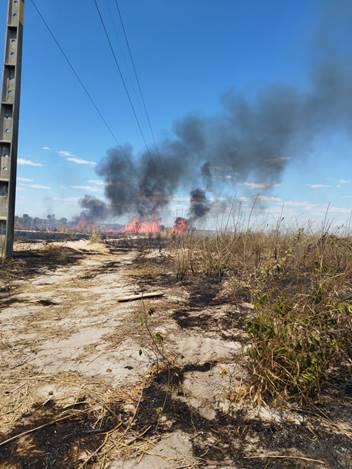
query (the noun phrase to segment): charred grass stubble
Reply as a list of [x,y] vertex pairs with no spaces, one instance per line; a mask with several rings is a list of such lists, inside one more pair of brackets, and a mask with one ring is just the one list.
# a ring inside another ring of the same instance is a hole
[[292,234],[244,232],[231,234],[221,233],[210,236],[191,235],[175,242],[174,249],[177,276],[180,281],[193,276],[206,275],[226,281],[223,285],[230,301],[251,301],[254,305],[254,313],[246,320],[245,327],[249,337],[249,346],[246,350],[250,378],[245,391],[248,397],[255,402],[293,400],[301,402],[311,398],[319,398],[323,384],[330,380],[347,381],[351,371],[352,345],[351,333],[352,319],[352,237],[339,237],[325,232],[321,235],[307,234],[302,230]]

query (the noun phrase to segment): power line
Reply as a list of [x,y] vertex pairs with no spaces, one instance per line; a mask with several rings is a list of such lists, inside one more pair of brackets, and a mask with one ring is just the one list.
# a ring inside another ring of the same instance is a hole
[[89,99],[91,103],[98,115],[113,138],[117,144],[120,144],[115,134],[102,113],[91,94],[82,80],[79,74],[75,68],[52,30],[46,20],[36,3],[35,0],[30,0],[32,4],[46,28],[50,35],[54,41],[57,47],[65,59],[68,65],[82,88]]
[[125,25],[119,5],[118,0],[114,0],[115,5],[118,13],[127,47],[132,66],[140,95],[144,110],[148,124],[149,129],[151,133],[152,138],[155,145],[155,135],[152,126],[151,122],[150,115],[147,108],[146,103],[142,89],[140,80],[138,74],[132,51],[128,37]]
[[115,64],[119,73],[122,83],[130,105],[135,119],[140,133],[147,151],[150,152],[150,150],[146,141],[144,133],[139,119],[134,105],[125,80],[120,67],[118,59],[113,46],[107,29],[99,7],[97,1],[98,0],[94,0],[95,6],[103,28],[104,32],[114,59]]

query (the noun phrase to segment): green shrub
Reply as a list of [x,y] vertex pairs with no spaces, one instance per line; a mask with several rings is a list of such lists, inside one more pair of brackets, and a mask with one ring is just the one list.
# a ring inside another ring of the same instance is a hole
[[352,240],[350,236],[340,237],[324,232],[320,235],[306,232],[303,228],[294,233],[279,233],[278,229],[271,232],[255,232],[248,229],[244,231],[221,232],[205,236],[194,234],[177,239],[171,248],[174,254],[177,278],[182,279],[200,274],[218,274],[220,280],[226,279],[226,293],[232,302],[251,301],[255,306],[254,315],[248,320],[246,328],[251,340],[246,350],[249,358],[249,387],[251,396],[257,400],[275,399],[302,400],[319,395],[323,384],[333,372],[343,374],[351,363],[352,337]]
[[246,329],[250,339],[250,345],[247,350],[249,358],[250,381],[255,394],[259,400],[273,399],[300,400],[319,396],[322,384],[337,367],[343,368],[348,362],[351,357],[351,349],[352,305],[331,300],[329,293],[320,288],[319,295],[320,300],[317,305],[315,293],[306,297],[287,299],[281,296],[277,297],[270,295],[265,302],[259,301],[256,305],[256,314],[246,322]]

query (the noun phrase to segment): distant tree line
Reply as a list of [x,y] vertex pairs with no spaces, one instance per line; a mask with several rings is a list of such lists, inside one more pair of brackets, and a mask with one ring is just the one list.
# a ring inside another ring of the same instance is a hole
[[[44,218],[36,217],[32,217],[28,214],[24,214],[21,216],[15,216],[15,229],[20,230],[43,231],[58,231],[62,232],[69,231],[75,231],[90,232],[97,229],[101,231],[115,231],[120,229],[123,225],[116,223],[100,223],[97,225],[87,225],[84,218],[82,215],[74,217],[70,220],[66,218],[58,218],[53,214],[49,214]],[[81,225],[83,220],[83,225]]]
[[57,219],[54,214],[49,214],[46,218],[32,217],[26,213],[21,216],[15,216],[15,229],[32,230],[50,230],[48,231],[63,230],[69,227],[69,221],[65,218],[61,218]]

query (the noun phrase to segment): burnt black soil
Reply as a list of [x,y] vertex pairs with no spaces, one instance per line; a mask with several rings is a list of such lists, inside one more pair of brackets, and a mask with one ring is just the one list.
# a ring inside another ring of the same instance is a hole
[[94,278],[97,276],[102,274],[113,273],[121,266],[121,262],[117,261],[110,261],[103,264],[95,269],[90,270],[89,272],[85,274],[80,277],[80,280],[89,280]]
[[48,299],[41,299],[43,300],[38,300],[40,301],[36,302],[42,306],[54,306],[60,304],[56,302]]
[[217,316],[216,311],[212,311],[211,313],[205,313],[192,309],[182,308],[174,311],[171,316],[182,329],[197,329],[208,333],[211,332],[216,332],[223,340],[227,340],[239,342],[246,342],[246,337],[243,332],[247,314],[244,313],[237,310],[226,312],[226,315]]
[[169,288],[173,285],[175,285],[175,276],[171,274],[165,273],[160,273],[155,275],[151,274],[143,274],[143,276],[137,275],[132,277],[140,288],[142,292],[147,290],[151,287],[160,287]]
[[[88,254],[82,253],[67,247],[55,247],[42,252],[22,251],[15,253],[14,258],[7,260],[1,264],[0,283],[3,284],[0,290],[0,309],[7,307],[20,301],[13,294],[17,287],[11,287],[12,280],[26,280],[49,271],[54,271],[63,266],[68,266],[76,264]],[[47,300],[39,300],[43,306],[50,306],[56,303]]]
[[139,250],[141,253],[147,249],[158,249],[161,251],[165,246],[166,242],[165,238],[162,238],[158,236],[141,236],[134,238],[122,237],[118,239],[114,239],[106,240],[106,242],[109,246],[111,250],[118,251]]
[[[174,367],[158,372],[144,391],[131,429],[138,434],[144,433],[144,438],[154,435],[160,437],[178,429],[190,435],[194,455],[204,462],[201,467],[222,467],[226,465],[241,468],[300,468],[322,468],[321,464],[307,460],[248,458],[266,452],[289,456],[294,454],[323,461],[326,467],[337,469],[348,469],[352,467],[352,440],[342,433],[331,432],[321,426],[318,420],[306,414],[302,424],[286,423],[267,423],[255,418],[249,418],[243,410],[229,415],[218,411],[214,419],[208,420],[184,400],[182,384],[186,373],[191,371],[206,372],[216,366],[212,361],[201,364],[188,364],[182,368]],[[65,410],[52,401],[33,407],[29,415],[24,415],[21,423],[5,435],[0,435],[0,442],[26,431],[49,423],[49,425],[37,430],[24,438],[13,441],[0,448],[0,467],[14,466],[20,468],[74,468],[79,467],[82,451],[93,452],[99,448],[104,439],[105,433],[128,419],[120,402],[109,402],[107,408],[112,410],[97,424],[97,418],[83,402],[71,408],[68,418],[59,422],[51,423]],[[205,306],[217,306],[217,296],[221,286],[221,279],[211,276],[194,278],[184,283],[190,291],[190,303],[187,309],[180,309],[174,312],[174,318],[181,327],[228,332],[243,325],[246,316],[235,310],[219,317],[203,312]],[[335,420],[340,404],[346,396],[337,396],[331,407],[331,418]],[[341,405],[346,421],[351,405]],[[39,261],[37,269],[50,268],[50,262],[45,266]],[[351,384],[347,383],[345,387],[348,396]],[[107,268],[116,269],[118,264],[113,263]],[[74,258],[66,263],[78,261]],[[56,269],[58,261],[53,259]],[[123,423],[122,432],[127,427]],[[326,413],[326,406],[322,410]]]
[[[182,396],[182,384],[185,371],[209,371],[214,364],[209,363],[202,365],[190,365],[182,369],[176,368],[161,372],[157,375],[151,384],[144,390],[142,400],[134,424],[134,429],[141,432],[152,425],[149,434],[159,435],[177,430],[182,430],[190,435],[195,456],[205,461],[204,467],[211,463],[219,467],[226,464],[242,468],[312,468],[323,467],[319,463],[294,459],[248,459],[248,455],[255,455],[265,451],[270,454],[274,452],[281,455],[302,455],[307,458],[322,460],[328,468],[349,469],[352,463],[352,440],[343,434],[331,433],[317,424],[312,429],[312,422],[300,425],[291,423],[265,423],[257,419],[248,419],[243,411],[232,415],[226,415],[222,412],[218,412],[215,419],[211,420],[206,419],[184,401],[175,396]],[[160,422],[160,415],[166,416],[169,424],[164,427]]]
[[[140,287],[142,292],[150,287],[162,287],[169,288],[173,286],[177,283],[176,275],[173,271],[173,260],[168,256],[161,255],[160,257],[150,258],[146,258],[142,252],[134,261],[133,265],[134,269],[137,273],[136,275],[132,275],[132,277]],[[138,274],[138,270],[142,272],[142,274]]]
[[23,280],[30,278],[48,271],[54,271],[59,267],[72,265],[77,263],[87,255],[87,253],[81,253],[67,247],[55,247],[42,252],[22,251],[15,253],[14,258],[6,261],[1,265],[0,281]]
[[210,273],[204,274],[200,273],[194,274],[182,279],[178,278],[175,270],[174,259],[170,256],[162,254],[158,257],[149,258],[145,257],[143,252],[134,260],[134,267],[138,272],[138,268],[142,271],[142,275],[135,275],[134,278],[140,287],[157,286],[168,288],[176,285],[180,285],[186,288],[189,292],[189,308],[202,308],[211,305],[218,305],[228,303],[228,298],[216,298],[221,288],[224,276],[217,273]]
[[142,269],[142,275],[136,275],[134,278],[141,287],[150,286],[159,286],[167,288],[177,285],[181,285],[189,290],[189,307],[201,308],[210,305],[224,304],[226,300],[219,300],[215,298],[221,289],[222,281],[218,274],[195,274],[185,279],[178,279],[174,269],[174,262],[171,257],[166,256],[162,256],[154,258],[145,258],[142,253],[134,262],[135,269]]
[[211,370],[216,364],[216,362],[206,362],[202,364],[188,364],[181,368],[179,367],[171,367],[165,370],[159,372],[156,376],[154,381],[159,385],[166,385],[170,387],[178,386],[184,382],[184,377],[185,373],[194,371],[203,372],[207,372]]
[[[97,423],[97,417],[89,411],[85,403],[78,403],[69,409],[68,418],[46,426],[22,438],[9,443],[0,448],[0,467],[11,465],[23,469],[32,468],[36,469],[47,468],[61,469],[78,467],[80,455],[84,451],[95,452],[103,442],[105,432],[109,431],[118,425],[119,408],[113,404],[109,407],[112,411]],[[8,435],[0,435],[0,442],[27,431],[52,422],[63,414],[64,409],[57,406],[54,401],[50,401],[43,405],[35,405],[29,414],[23,417],[27,423],[18,425]]]
[[[10,296],[6,297],[2,296],[4,297],[0,297],[0,309],[11,306],[12,305],[18,303],[25,303],[27,302],[21,299],[20,299],[15,296]],[[44,300],[39,300],[36,302],[42,306],[54,306],[60,304],[56,302],[48,299],[42,299]]]
[[197,307],[199,308],[214,304],[219,304],[213,301],[219,292],[221,285],[221,280],[217,274],[212,275],[208,274],[209,275],[200,275],[195,277],[186,285],[189,289],[190,294],[189,299],[189,307]]
[[164,269],[173,266],[174,263],[172,257],[166,255],[160,254],[160,256],[156,257],[148,258],[150,257],[145,257],[143,253],[140,253],[136,258],[134,261],[134,265],[138,267],[153,267],[158,266],[164,268]]
[[[248,418],[243,410],[230,415],[218,412],[212,421],[205,418],[183,400],[182,384],[186,373],[192,371],[207,372],[215,366],[214,361],[201,364],[188,364],[182,368],[174,367],[158,372],[144,390],[131,430],[136,434],[143,434],[143,438],[154,436],[160,437],[174,431],[179,430],[189,434],[194,456],[203,461],[200,467],[207,467],[211,464],[219,468],[225,465],[243,468],[271,468],[275,469],[288,468],[322,468],[319,463],[296,459],[272,459],[252,458],[252,456],[263,454],[298,455],[323,461],[326,467],[337,469],[350,469],[352,462],[352,440],[343,434],[332,433],[320,426],[318,421],[307,418],[302,424],[284,423],[266,423],[255,418]],[[105,433],[111,430],[121,423],[121,432],[125,432],[129,416],[123,409],[121,402],[110,402],[106,406],[109,411],[102,419],[98,419],[83,400],[75,405],[65,409],[57,405],[53,400],[41,405],[35,405],[28,414],[23,415],[23,422],[6,435],[0,435],[0,442],[31,429],[38,429],[30,434],[0,447],[0,467],[14,466],[22,469],[63,468],[77,469],[82,462],[82,452],[91,452],[97,451],[104,439]],[[65,420],[53,423],[59,416],[65,416],[65,411],[67,416]],[[89,462],[88,467],[99,459],[99,454]],[[44,428],[37,428],[47,424]]]
[[[183,308],[178,309],[173,312],[171,316],[181,328],[198,329],[208,332],[216,332],[225,340],[230,340],[240,342],[244,341],[243,331],[248,314],[238,310],[234,305],[233,310],[221,315],[217,314],[216,310],[209,312],[204,312],[204,309],[210,307],[215,308],[224,304],[231,305],[232,303],[231,299],[218,296],[222,286],[223,278],[217,273],[199,274],[195,274],[182,280],[177,280],[176,275],[173,271],[173,259],[170,257],[162,256],[154,258],[146,258],[142,253],[133,264],[135,266],[143,269],[142,275],[136,275],[133,277],[143,291],[152,286],[169,288],[177,284],[181,285],[187,289],[189,293],[188,304]],[[248,299],[245,291],[242,300]],[[152,272],[154,268],[155,273],[144,273],[149,270]]]

